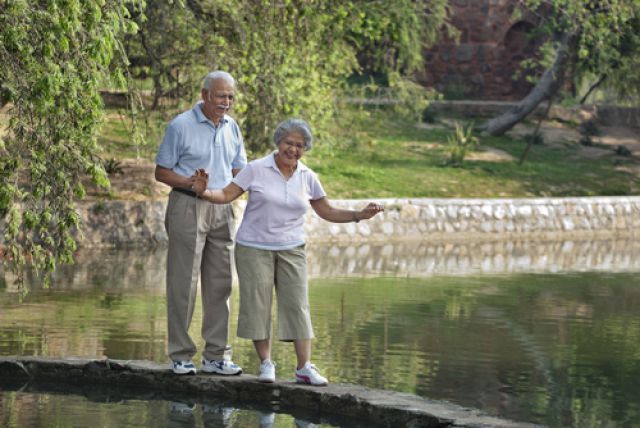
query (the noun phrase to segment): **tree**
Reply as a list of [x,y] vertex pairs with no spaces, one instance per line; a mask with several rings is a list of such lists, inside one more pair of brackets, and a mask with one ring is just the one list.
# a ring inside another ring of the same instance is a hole
[[80,179],[88,174],[97,185],[108,186],[108,179],[96,155],[96,136],[102,116],[102,103],[98,90],[109,74],[109,67],[114,57],[120,55],[119,40],[123,33],[135,30],[127,9],[141,6],[137,0],[119,0],[60,2],[31,2],[23,0],[0,0],[0,92],[4,103],[9,103],[9,125],[0,142],[0,217],[3,221],[4,261],[9,261],[19,279],[28,260],[38,273],[51,273],[59,262],[71,262],[76,247],[75,232],[80,224],[73,200],[83,197],[85,191]]
[[555,49],[555,59],[526,97],[515,106],[500,116],[489,120],[481,128],[489,134],[499,135],[505,132],[521,121],[543,101],[553,99],[561,89],[565,78],[579,79],[589,72],[605,75],[623,64],[628,64],[633,57],[637,62],[638,49],[628,49],[630,43],[637,43],[637,20],[640,15],[640,3],[636,0],[604,0],[600,1],[568,0],[519,0],[521,7],[537,14],[541,21],[541,28],[551,37],[545,48],[552,44]]
[[[386,0],[370,1],[308,0],[231,0],[185,1],[185,9],[156,0],[149,3],[148,20],[139,22],[141,30],[131,44],[129,53],[135,65],[140,63],[146,75],[153,78],[156,94],[167,95],[169,91],[156,89],[161,85],[175,84],[179,75],[182,83],[194,85],[192,91],[182,90],[183,100],[191,101],[205,69],[225,68],[238,78],[239,96],[234,111],[244,131],[249,150],[257,154],[269,149],[273,127],[286,116],[304,116],[318,130],[331,121],[335,110],[335,99],[348,76],[360,69],[356,54],[363,52],[371,57],[375,68],[390,74],[401,89],[402,78],[422,65],[422,47],[435,40],[446,18],[447,0]],[[169,7],[175,20],[173,26],[159,25]],[[181,59],[180,51],[188,52],[189,61]]]
[[[55,2],[29,2],[25,0],[0,0],[0,104],[10,103],[9,126],[0,143],[0,219],[3,225],[3,260],[10,263],[19,280],[29,259],[36,271],[47,275],[60,263],[72,261],[80,226],[74,203],[86,193],[80,180],[87,175],[98,185],[108,186],[108,180],[97,154],[96,136],[104,113],[99,91],[102,86],[124,87],[129,77],[152,80],[156,107],[162,97],[192,102],[205,71],[224,67],[238,77],[239,91],[236,114],[244,129],[249,149],[257,154],[268,149],[273,126],[286,116],[303,116],[319,130],[333,119],[336,96],[346,76],[360,69],[355,56],[360,50],[384,49],[375,59],[376,67],[400,77],[408,74],[420,63],[423,45],[434,40],[446,16],[447,0],[376,0],[372,1],[308,0],[117,0]],[[131,75],[125,79],[128,52],[132,59]]]

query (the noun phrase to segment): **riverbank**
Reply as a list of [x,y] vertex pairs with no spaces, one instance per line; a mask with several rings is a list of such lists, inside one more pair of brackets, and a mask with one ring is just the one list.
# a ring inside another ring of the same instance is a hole
[[[553,240],[634,237],[640,234],[640,197],[554,198],[516,199],[379,199],[375,201],[385,205],[385,212],[368,221],[357,223],[334,224],[322,220],[310,210],[305,220],[305,231],[309,242],[328,243],[411,241],[450,242],[474,242],[509,240]],[[79,246],[90,247],[122,247],[127,246],[148,247],[166,244],[167,236],[164,227],[165,200],[141,201],[119,201],[86,202],[79,204],[83,237]],[[334,201],[337,206],[353,209],[362,208],[367,201],[357,200]],[[233,204],[237,225],[241,221],[245,201],[238,201]]]

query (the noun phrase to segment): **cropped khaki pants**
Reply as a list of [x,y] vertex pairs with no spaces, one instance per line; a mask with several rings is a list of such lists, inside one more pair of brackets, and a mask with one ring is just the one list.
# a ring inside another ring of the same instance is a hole
[[209,360],[231,359],[231,350],[228,344],[228,330],[229,308],[228,301],[232,288],[231,257],[233,218],[231,205],[216,205],[188,195],[172,191],[169,196],[165,220],[169,244],[167,262],[166,286],[168,330],[168,355],[173,360],[189,360],[196,354],[196,347],[188,332],[191,322],[196,300],[198,280],[201,280],[202,306],[203,316],[201,334],[205,341],[204,358]]
[[235,258],[240,290],[240,304],[237,333],[239,337],[255,340],[263,340],[271,337],[271,321],[273,292],[274,288],[277,299],[277,338],[282,341],[290,341],[300,339],[312,339],[314,335],[311,320],[308,296],[307,265],[305,249],[301,246],[290,250],[263,250],[236,244],[235,251]]

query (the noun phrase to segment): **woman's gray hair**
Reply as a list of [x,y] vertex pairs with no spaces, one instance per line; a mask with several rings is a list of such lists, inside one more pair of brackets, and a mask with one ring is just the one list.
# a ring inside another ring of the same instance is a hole
[[311,151],[313,144],[313,138],[310,126],[307,122],[301,119],[296,119],[292,118],[284,121],[279,124],[276,129],[273,136],[273,141],[277,147],[280,141],[290,134],[296,132],[300,133],[302,135],[305,142],[305,151]]
[[213,82],[218,80],[222,80],[235,88],[235,79],[227,72],[219,70],[211,72],[203,79],[202,89],[206,90],[210,90]]

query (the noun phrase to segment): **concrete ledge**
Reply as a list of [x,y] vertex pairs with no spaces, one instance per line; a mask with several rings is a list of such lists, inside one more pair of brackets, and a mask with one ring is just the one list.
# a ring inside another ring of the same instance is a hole
[[193,376],[175,376],[167,366],[145,361],[70,359],[48,359],[28,357],[0,357],[0,386],[9,384],[9,388],[22,389],[25,384],[40,382],[72,385],[109,386],[123,388],[165,391],[176,397],[183,395],[205,397],[211,395],[221,396],[232,402],[277,403],[285,407],[309,410],[322,414],[331,414],[349,418],[355,421],[383,427],[498,427],[523,428],[537,425],[515,422],[487,415],[477,410],[466,408],[446,402],[429,400],[414,395],[382,390],[376,390],[350,384],[332,384],[327,387],[312,387],[281,380],[273,384],[258,383],[256,376],[250,375],[228,377],[200,374]]

